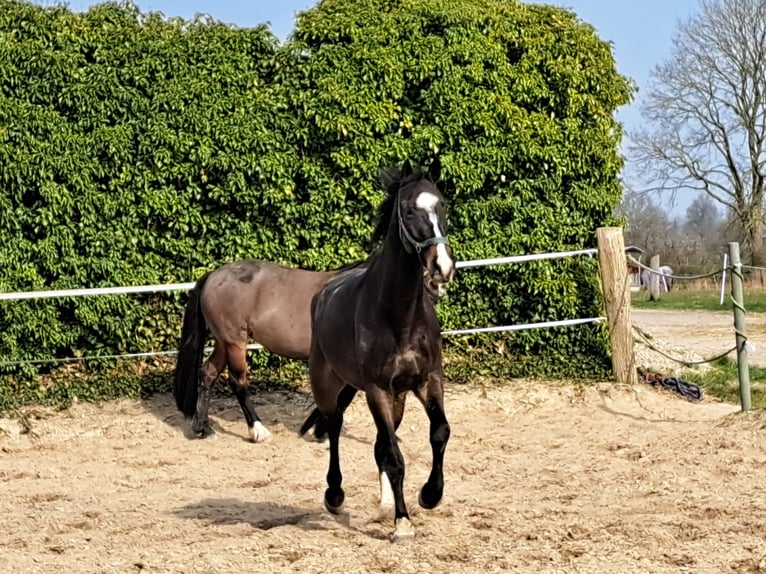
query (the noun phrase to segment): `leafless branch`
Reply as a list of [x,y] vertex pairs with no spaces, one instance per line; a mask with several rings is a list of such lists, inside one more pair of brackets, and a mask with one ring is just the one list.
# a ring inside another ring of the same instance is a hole
[[642,175],[640,188],[670,192],[685,188],[702,191],[737,216],[740,228],[754,235],[743,239],[758,247],[762,241],[764,195],[766,191],[766,3],[762,0],[702,0],[700,13],[680,25],[673,43],[670,58],[655,67],[648,92],[641,110],[647,122],[647,129],[630,135],[629,164],[635,164]]

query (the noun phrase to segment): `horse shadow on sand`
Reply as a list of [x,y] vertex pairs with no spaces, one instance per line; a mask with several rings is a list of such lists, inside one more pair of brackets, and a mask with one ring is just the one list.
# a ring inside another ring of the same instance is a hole
[[327,530],[326,526],[322,523],[327,515],[319,511],[314,511],[290,505],[270,502],[246,502],[236,499],[227,498],[223,499],[205,499],[196,503],[192,503],[178,509],[173,513],[179,518],[202,521],[212,525],[226,525],[247,524],[258,530],[268,530],[276,527],[294,525],[307,530]]
[[209,525],[234,525],[245,524],[262,531],[285,526],[295,526],[306,531],[328,531],[336,528],[333,523],[342,528],[379,540],[387,540],[388,536],[380,518],[364,521],[352,521],[349,513],[344,511],[336,515],[330,514],[323,510],[311,510],[291,505],[271,502],[247,502],[231,498],[204,499],[199,502],[188,504],[174,511],[175,516],[182,519],[202,522]]
[[[257,412],[265,426],[270,429],[282,427],[291,433],[298,434],[300,427],[314,408],[313,398],[306,380],[293,384],[277,381],[267,381],[260,379],[257,384],[250,387],[249,392]],[[231,391],[224,374],[214,387],[209,412],[211,425],[217,436],[228,436],[246,441],[251,441],[241,407]],[[193,432],[190,421],[178,409],[171,390],[173,373],[169,373],[159,390],[141,401],[145,410],[161,422],[178,431],[188,440],[200,440],[198,435]],[[367,442],[352,435],[344,428],[341,435],[348,439]],[[315,441],[313,434],[307,434],[305,438],[310,441]]]

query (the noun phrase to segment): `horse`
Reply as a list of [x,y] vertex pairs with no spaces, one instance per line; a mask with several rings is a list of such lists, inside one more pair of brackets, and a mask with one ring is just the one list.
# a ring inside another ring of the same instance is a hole
[[[178,409],[188,418],[192,418],[192,430],[200,439],[214,434],[208,416],[211,388],[225,368],[229,369],[229,384],[243,412],[251,441],[257,443],[267,440],[271,434],[258,417],[248,393],[246,348],[249,339],[254,339],[270,351],[281,356],[306,362],[309,355],[311,336],[310,306],[312,298],[338,271],[366,264],[364,259],[331,271],[314,271],[288,267],[261,260],[243,260],[226,264],[202,276],[192,289],[185,309],[174,377],[174,395]],[[202,366],[202,358],[208,330],[214,340],[213,352]],[[323,438],[324,430],[318,425],[315,431],[316,439]]]
[[673,270],[669,265],[664,265],[658,268],[658,274],[648,269],[644,269],[640,275],[640,284],[644,289],[648,289],[651,283],[652,274],[657,274],[659,277],[659,283],[666,293],[672,291],[673,277]]
[[377,429],[374,454],[379,473],[381,513],[393,512],[395,528],[390,540],[397,541],[413,538],[415,532],[410,520],[403,494],[405,465],[396,434],[402,419],[407,392],[413,392],[424,407],[429,419],[432,466],[428,480],[420,491],[419,504],[426,509],[434,508],[444,495],[443,462],[450,431],[444,408],[440,323],[435,312],[433,299],[441,296],[454,275],[455,263],[448,241],[444,199],[438,188],[440,165],[437,158],[426,171],[415,170],[407,160],[400,169],[387,172],[382,178],[387,194],[379,209],[374,238],[382,239],[382,246],[368,258],[368,265],[339,272],[313,297],[311,308],[311,348],[308,361],[311,387],[316,407],[300,428],[301,436],[323,419],[329,440],[329,467],[324,502],[329,513],[340,514],[345,500],[339,458],[339,439],[344,411],[357,391],[363,391]]

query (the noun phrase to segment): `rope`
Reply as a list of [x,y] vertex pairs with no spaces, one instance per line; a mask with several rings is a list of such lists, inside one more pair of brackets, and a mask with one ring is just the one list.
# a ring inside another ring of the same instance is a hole
[[757,270],[766,271],[766,267],[755,266],[742,264],[739,267],[748,269]]
[[723,270],[717,270],[707,273],[698,275],[690,276],[666,275],[660,271],[652,268],[638,261],[630,255],[627,256],[631,263],[637,267],[648,271],[656,275],[659,275],[663,277],[669,277],[673,279],[684,280],[694,280],[712,277],[722,274]]
[[643,330],[635,324],[632,324],[633,328],[640,336],[639,342],[643,343],[651,349],[668,359],[686,366],[691,366],[715,362],[725,357],[732,352],[738,350],[736,345],[730,349],[714,357],[697,361],[690,361],[679,359],[668,354],[653,345]]
[[[735,334],[738,345],[741,343],[741,347],[735,346],[735,349],[744,350],[747,342],[747,337],[745,333],[737,329],[735,321]],[[743,279],[742,272],[742,264],[737,264],[732,267],[732,275],[738,277],[741,283]],[[743,304],[735,300],[734,296],[730,294],[730,298],[735,309],[739,309],[744,315],[745,311]]]
[[[542,322],[529,324],[443,331],[441,335],[460,335],[495,332],[516,331],[539,328],[547,328],[565,326],[572,326],[590,323],[597,323],[603,321],[605,317],[593,317],[595,318],[576,319]],[[155,351],[151,352],[141,352],[125,354],[117,354],[90,356],[21,360],[0,362],[0,367],[32,364],[78,362],[127,358],[143,358],[155,356],[165,356],[176,355],[178,351]],[[250,350],[263,349],[261,344],[252,344],[245,347]],[[208,353],[212,352],[212,347],[206,347],[203,352]]]
[[595,323],[603,321],[605,317],[594,317],[596,318],[574,319],[542,322],[530,324],[503,326],[480,328],[442,331],[442,335],[459,335],[494,332],[516,331],[540,328],[547,328],[563,326],[570,326],[591,323]]
[[192,289],[196,283],[187,283],[156,285],[91,288],[71,289],[40,291],[5,293],[0,293],[0,301],[5,300],[18,300],[77,296],[94,295],[126,294],[188,290]]
[[[195,282],[138,286],[126,286],[53,290],[21,292],[0,293],[0,301],[36,299],[47,298],[84,296],[91,295],[106,295],[177,291],[187,291],[193,288],[196,284]],[[541,260],[556,259],[579,255],[593,256],[598,253],[596,249],[586,249],[582,250],[547,253],[465,261],[456,262],[456,268],[476,267]]]

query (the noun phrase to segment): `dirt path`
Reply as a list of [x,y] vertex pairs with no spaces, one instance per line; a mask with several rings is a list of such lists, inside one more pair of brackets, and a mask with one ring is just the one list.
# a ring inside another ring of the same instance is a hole
[[[693,350],[703,358],[715,356],[733,347],[735,342],[733,315],[730,311],[715,312],[695,311],[676,311],[632,309],[632,321],[656,338],[669,344]],[[766,367],[766,314],[746,314],[747,339],[752,343],[748,354],[749,364]],[[732,353],[731,359],[737,356]]]
[[364,401],[357,399],[350,409],[340,448],[347,496],[346,513],[335,520],[321,506],[328,455],[325,446],[300,439],[294,433],[308,409],[308,400],[300,394],[261,396],[259,411],[274,434],[271,443],[255,445],[245,441],[245,425],[234,402],[218,400],[211,413],[219,432],[213,441],[190,440],[183,435],[186,426],[166,395],[145,402],[121,401],[102,406],[78,405],[64,412],[32,411],[26,431],[17,420],[0,420],[0,533],[0,563],[11,572],[282,573],[374,572],[673,573],[759,572],[766,569],[766,416],[732,414],[736,407],[708,401],[696,405],[644,386],[626,390],[609,385],[586,388],[520,381],[509,387],[450,387],[446,403],[453,431],[446,458],[446,490],[444,504],[432,511],[421,511],[415,502],[430,465],[426,418],[416,401],[410,401],[400,433],[407,463],[406,494],[417,532],[416,543],[393,546],[386,538],[393,524],[377,521],[377,479],[372,450],[373,426]]

